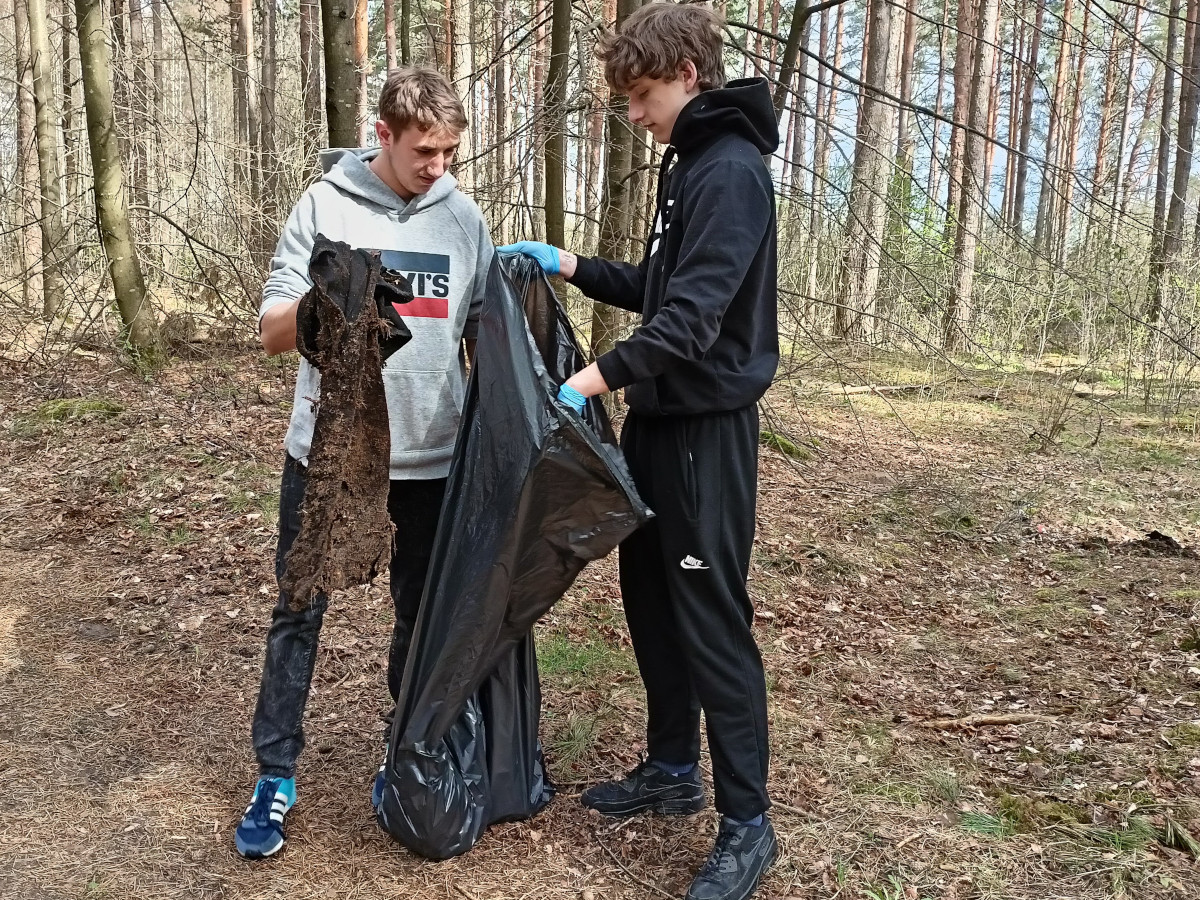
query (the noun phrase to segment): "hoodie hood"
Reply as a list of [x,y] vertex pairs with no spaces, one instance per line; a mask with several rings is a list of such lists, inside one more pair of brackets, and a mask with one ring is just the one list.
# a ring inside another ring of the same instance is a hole
[[694,98],[681,110],[672,131],[671,143],[681,154],[704,145],[713,138],[724,134],[735,133],[748,140],[764,155],[774,152],[779,144],[778,126],[767,80],[762,78],[732,80],[723,88],[704,91]]
[[424,194],[417,194],[408,202],[398,195],[370,169],[368,163],[381,153],[380,147],[369,148],[351,148],[322,150],[319,155],[324,180],[346,192],[388,210],[410,215],[440,203],[453,193],[458,181],[448,172],[444,173]]

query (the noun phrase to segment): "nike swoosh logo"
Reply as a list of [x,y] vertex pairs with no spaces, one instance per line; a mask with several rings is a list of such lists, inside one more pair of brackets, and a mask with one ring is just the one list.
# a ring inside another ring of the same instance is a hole
[[711,567],[704,565],[702,561],[688,555],[680,563],[681,568],[688,570],[707,570]]

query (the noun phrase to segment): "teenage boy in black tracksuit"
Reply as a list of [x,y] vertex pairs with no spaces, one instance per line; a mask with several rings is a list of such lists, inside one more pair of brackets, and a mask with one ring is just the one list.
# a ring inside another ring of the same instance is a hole
[[717,810],[724,815],[715,848],[688,891],[689,900],[742,900],[752,894],[776,855],[776,837],[766,816],[768,745],[765,680],[761,656],[751,631],[753,612],[746,586],[755,522],[759,425],[757,407],[778,366],[774,186],[761,156],[777,148],[778,132],[768,87],[762,78],[723,84],[720,19],[702,6],[655,3],[637,10],[601,51],[610,84],[630,97],[629,117],[667,146],[661,168],[655,225],[640,266],[577,256],[541,243],[523,242],[500,249],[527,253],[552,274],[561,274],[591,298],[643,314],[641,327],[563,385],[558,399],[581,410],[585,397],[624,387],[629,410],[621,440],[636,486],[657,517],[620,546],[620,579],[627,620],[648,700],[648,759],[624,779],[595,786],[582,795],[584,805],[610,815],[628,815],[649,809],[668,814],[696,813],[705,803],[698,770],[701,709],[706,718]]

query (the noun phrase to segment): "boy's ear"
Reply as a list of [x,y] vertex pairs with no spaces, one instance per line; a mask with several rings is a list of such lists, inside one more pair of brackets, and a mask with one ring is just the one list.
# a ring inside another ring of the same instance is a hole
[[696,89],[698,82],[698,71],[693,61],[689,59],[684,59],[679,68],[678,78],[682,81],[685,90],[690,91]]
[[386,147],[392,141],[393,137],[390,129],[384,120],[381,118],[376,120],[375,124],[375,128],[381,147]]

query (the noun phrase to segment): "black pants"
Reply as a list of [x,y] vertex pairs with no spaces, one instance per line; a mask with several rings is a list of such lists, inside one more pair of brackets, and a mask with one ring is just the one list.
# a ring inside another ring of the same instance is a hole
[[627,416],[621,441],[636,486],[657,517],[620,545],[620,580],[626,615],[647,698],[649,758],[682,765],[700,759],[700,710],[704,710],[718,812],[739,819],[751,819],[769,807],[766,785],[769,754],[764,669],[751,629],[753,614],[746,583],[755,527],[758,442],[758,409],[754,406],[728,413],[672,417]]
[[[252,738],[261,776],[292,777],[304,742],[302,723],[314,669],[318,637],[329,599],[321,593],[314,596],[311,605],[298,613],[290,610],[287,595],[281,591],[272,615],[260,690],[252,727]],[[394,703],[397,697],[426,577],[446,483],[444,479],[412,481],[392,480],[387,505],[396,528],[394,553],[390,562],[390,588],[395,615],[388,665],[388,686]],[[277,579],[285,572],[285,557],[300,529],[300,508],[305,486],[305,468],[289,456],[285,460],[281,484],[279,534],[275,563]]]

